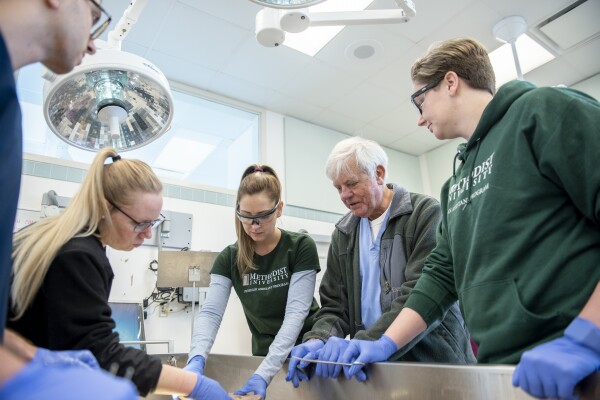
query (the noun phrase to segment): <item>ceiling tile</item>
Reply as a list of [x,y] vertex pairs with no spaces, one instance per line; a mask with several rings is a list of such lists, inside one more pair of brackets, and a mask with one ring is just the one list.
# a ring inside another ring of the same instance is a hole
[[291,97],[280,93],[275,92],[273,96],[268,100],[266,107],[270,110],[286,115],[307,121],[311,121],[311,119],[323,111],[323,108]]
[[[343,69],[359,77],[368,77],[379,71],[391,62],[401,57],[404,52],[412,47],[413,43],[406,39],[389,33],[382,29],[382,25],[373,25],[369,26],[347,26],[329,43],[314,57],[329,64]],[[361,60],[347,55],[346,51],[350,46],[354,46],[358,43],[365,42],[368,44],[368,41],[376,41],[381,45],[383,50],[375,53],[374,57]]]
[[526,20],[529,27],[536,25],[543,20],[549,17],[576,0],[546,0],[542,1],[536,0],[532,1],[514,0],[505,0],[501,1],[493,0],[480,0],[487,5],[498,12],[504,17],[512,15],[517,15],[522,16]]
[[585,78],[584,74],[576,72],[571,64],[564,59],[560,59],[549,63],[547,63],[536,69],[535,69],[524,75],[524,79],[530,81],[538,86],[554,86],[562,84],[568,86]]
[[183,0],[177,0],[181,3],[217,17],[228,22],[244,28],[250,31],[254,31],[255,21],[256,15],[263,7],[250,1],[246,0],[221,0],[213,1]]
[[399,100],[398,95],[389,91],[380,88],[368,83],[362,83],[337,102],[329,107],[329,109],[342,115],[348,115],[367,123],[379,117],[393,109]]
[[[406,38],[415,43],[419,43],[433,31],[445,24],[452,19],[474,0],[456,0],[450,1],[428,0],[418,0],[414,2],[416,7],[416,15],[407,24],[399,24],[381,25],[383,29],[389,32]],[[396,0],[376,0],[370,8],[383,9],[397,8]]]
[[419,45],[414,45],[399,58],[382,69],[369,78],[369,82],[379,87],[384,88],[398,94],[401,99],[408,99],[413,90],[410,73],[410,69],[415,60],[426,53],[426,48]]
[[504,44],[494,38],[492,31],[493,25],[505,16],[480,1],[474,1],[451,18],[444,24],[437,28],[431,31],[431,33],[425,36],[421,43],[423,46],[428,47],[433,43],[453,38],[462,37],[471,37],[480,41],[490,52]]
[[225,96],[254,105],[262,107],[266,107],[272,97],[276,95],[275,91],[245,80],[222,73],[217,73],[212,77],[211,81],[206,87],[206,89],[221,95]]
[[224,73],[249,81],[262,86],[277,90],[290,81],[298,78],[302,76],[304,66],[310,61],[309,57],[295,50],[283,46],[278,48],[267,48],[260,45],[253,36],[246,38],[241,46],[229,60],[223,70]]
[[390,143],[400,138],[400,136],[395,131],[382,128],[370,124],[366,124],[358,129],[352,134],[359,136],[375,141],[384,146],[386,146]]
[[186,57],[193,63],[215,70],[219,70],[230,60],[241,44],[250,34],[247,30],[226,22],[211,15],[201,12],[195,8],[177,3],[168,16],[160,34],[153,45],[152,49],[168,55]]
[[308,101],[319,106],[326,107],[344,97],[359,84],[356,79],[343,70],[328,65],[323,62],[316,59],[312,59],[303,66],[301,74],[281,86],[281,92],[302,100]]
[[217,72],[211,69],[194,64],[185,59],[164,54],[157,51],[152,50],[148,52],[147,58],[161,70],[169,80],[176,81],[200,88],[207,87]]
[[349,116],[340,114],[329,110],[324,110],[311,119],[309,122],[346,134],[350,134],[355,131],[357,128],[365,125],[365,123]]
[[564,59],[573,67],[573,72],[580,72],[585,77],[589,77],[594,75],[600,71],[600,37],[598,37],[593,40],[571,49],[563,54]]

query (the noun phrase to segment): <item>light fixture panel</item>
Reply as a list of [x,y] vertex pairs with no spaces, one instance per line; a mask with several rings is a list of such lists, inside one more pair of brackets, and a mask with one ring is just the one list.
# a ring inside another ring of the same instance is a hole
[[303,8],[313,6],[320,3],[324,2],[326,0],[250,0],[253,2],[265,7],[285,9]]

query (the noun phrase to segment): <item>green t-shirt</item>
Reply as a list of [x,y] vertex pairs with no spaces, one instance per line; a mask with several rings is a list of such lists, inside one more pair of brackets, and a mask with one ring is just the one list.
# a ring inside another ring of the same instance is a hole
[[[319,260],[315,243],[309,236],[305,234],[281,230],[282,235],[279,242],[273,251],[263,256],[254,254],[254,262],[256,269],[241,277],[237,267],[236,259],[238,247],[236,243],[225,248],[218,256],[210,273],[221,275],[230,279],[237,294],[240,299],[252,336],[252,354],[256,356],[266,356],[269,348],[280,328],[284,319],[290,281],[293,273],[309,270],[320,271]],[[311,306],[298,340],[302,338],[303,334],[311,329],[314,321],[314,315],[319,307],[314,297]]]

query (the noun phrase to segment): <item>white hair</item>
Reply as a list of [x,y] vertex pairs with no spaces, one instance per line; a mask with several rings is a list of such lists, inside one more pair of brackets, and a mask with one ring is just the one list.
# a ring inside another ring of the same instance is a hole
[[358,167],[359,170],[367,174],[372,178],[376,178],[376,170],[379,165],[383,166],[387,172],[388,157],[382,147],[374,141],[359,137],[352,137],[338,142],[334,147],[328,157],[326,164],[325,171],[328,178],[333,181],[337,180],[342,173],[349,174],[354,167]]

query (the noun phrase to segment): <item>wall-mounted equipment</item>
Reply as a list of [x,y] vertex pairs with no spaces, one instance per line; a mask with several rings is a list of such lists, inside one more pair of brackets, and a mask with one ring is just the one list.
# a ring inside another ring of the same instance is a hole
[[97,151],[104,147],[111,146],[121,152],[138,148],[154,140],[163,134],[170,126],[173,115],[173,100],[167,79],[159,69],[146,59],[133,54],[121,51],[121,42],[137,20],[147,0],[133,0],[121,19],[109,34],[107,42],[96,40],[97,52],[93,55],[86,55],[80,65],[65,75],[57,75],[47,70],[42,74],[46,80],[44,87],[44,115],[50,129],[61,139],[69,144],[85,150]]
[[[195,306],[196,302],[202,304],[207,291],[198,288],[207,288],[210,283],[210,271],[219,252],[197,251],[159,251],[158,256],[158,266],[156,287],[177,287],[181,288],[183,300],[192,304],[192,315],[195,316]],[[193,334],[194,322],[194,316],[192,322],[191,329]]]
[[51,190],[43,194],[42,202],[41,203],[40,218],[44,218],[58,215],[70,204],[71,198],[60,196],[53,190]]
[[400,9],[327,12],[310,12],[308,6],[323,2],[322,1],[296,0],[281,1],[275,0],[250,0],[266,6],[256,14],[255,33],[258,42],[267,47],[278,47],[285,41],[286,32],[293,33],[299,33],[313,26],[360,25],[365,25],[389,23],[406,23],[417,14],[413,0],[394,0]]

